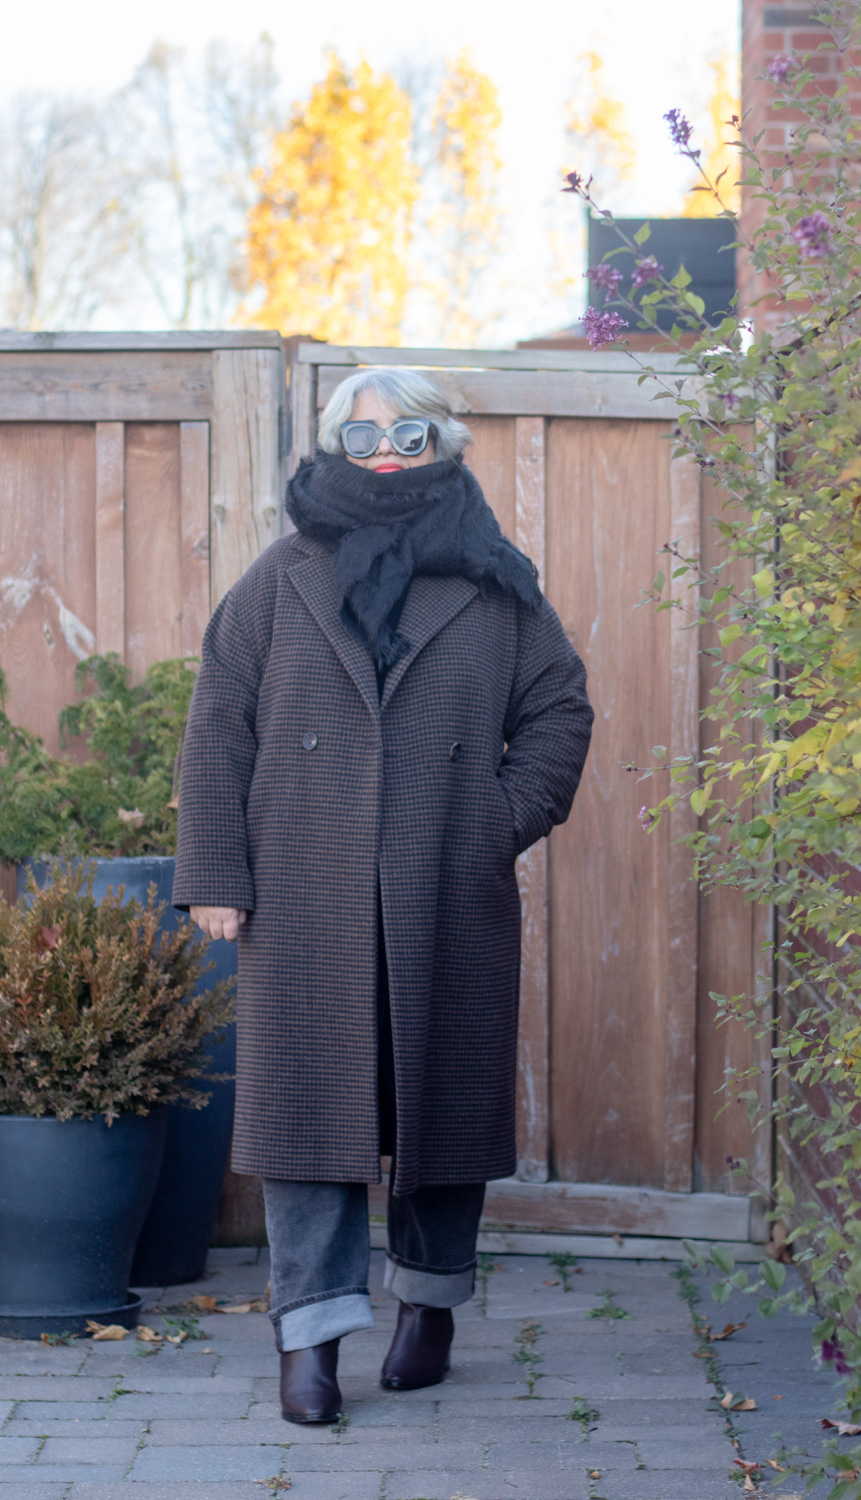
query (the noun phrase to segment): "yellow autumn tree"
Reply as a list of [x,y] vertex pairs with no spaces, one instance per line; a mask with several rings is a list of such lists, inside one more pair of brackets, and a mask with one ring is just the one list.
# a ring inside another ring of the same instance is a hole
[[[733,115],[740,117],[741,107],[738,77],[731,77],[729,57],[724,53],[709,62],[713,75],[713,84],[707,107],[710,124],[708,145],[701,158],[704,170],[713,185],[720,178],[718,186],[724,205],[737,213],[740,209],[740,188],[738,183],[742,166],[739,150],[734,141],[737,133],[729,123]],[[700,191],[696,186],[685,197],[682,213],[687,217],[717,216],[722,210],[710,191]]]
[[306,333],[330,342],[397,344],[407,289],[407,259],[417,187],[410,154],[411,110],[409,98],[389,75],[375,75],[364,60],[352,73],[334,52],[328,54],[326,78],[313,87],[309,101],[295,105],[285,128],[273,139],[270,166],[258,174],[258,196],[249,213],[244,272],[249,297],[244,319],[252,324]]
[[576,158],[565,170],[575,169],[585,176],[591,175],[594,181],[593,194],[600,203],[620,184],[627,181],[633,176],[636,161],[635,141],[627,125],[624,104],[608,93],[605,82],[605,66],[600,54],[590,50],[578,59],[584,74],[575,94],[566,107],[566,136]]
[[501,221],[496,199],[501,163],[496,137],[502,119],[497,89],[491,79],[476,68],[467,49],[447,62],[432,114],[433,168],[436,176],[435,209],[429,217],[433,256],[433,277],[443,336],[450,345],[464,347],[475,343],[481,322],[475,299],[499,240]]

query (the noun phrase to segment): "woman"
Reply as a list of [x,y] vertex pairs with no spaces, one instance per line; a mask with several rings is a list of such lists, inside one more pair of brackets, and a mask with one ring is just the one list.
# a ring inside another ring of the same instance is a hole
[[234,1171],[263,1175],[283,1413],[294,1422],[333,1422],[339,1414],[338,1340],[373,1323],[368,1292],[367,1183],[380,1181],[380,1155],[392,1153],[386,1283],[400,1302],[397,1331],[382,1371],[389,1389],[414,1389],[443,1379],[453,1334],[452,1309],[473,1295],[477,1231],[487,1179],[510,1175],[515,1167],[515,1077],[520,929],[515,857],[568,816],[587,751],[592,720],[583,667],[539,589],[533,565],[504,538],[462,456],[470,436],[437,388],[417,373],[391,368],[353,374],[336,389],[321,418],[317,456],[301,465],[288,489],[287,507],[297,533],[272,544],[222,600],[207,628],[183,752],[174,901],[213,937],[239,938],[239,1018]]

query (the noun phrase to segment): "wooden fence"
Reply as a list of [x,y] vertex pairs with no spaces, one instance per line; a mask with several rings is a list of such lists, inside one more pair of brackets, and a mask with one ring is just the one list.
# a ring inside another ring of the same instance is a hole
[[[619,354],[361,349],[306,343],[293,347],[286,409],[281,343],[276,334],[73,339],[0,336],[0,661],[10,678],[12,714],[52,740],[58,708],[71,697],[74,660],[94,649],[118,649],[138,676],[151,660],[197,650],[207,613],[281,526],[282,469],[313,449],[316,415],[340,379],[361,364],[400,363],[424,368],[445,390],[475,437],[469,458],[503,527],[535,561],[550,599],[587,664],[596,720],[593,750],[571,820],[518,862],[524,912],[523,998],[519,1072],[519,1166],[517,1179],[489,1188],[485,1225],[499,1245],[527,1246],[533,1233],[598,1236],[587,1244],[659,1255],[678,1236],[743,1242],[763,1237],[749,1200],[733,1194],[725,1157],[742,1155],[767,1180],[771,1145],[764,1130],[751,1138],[743,1106],[734,1104],[716,1120],[727,1065],[758,1065],[761,1089],[770,1087],[762,1046],[739,1028],[715,1029],[709,992],[748,993],[755,983],[763,919],[730,891],[699,899],[679,840],[693,825],[687,804],[653,835],[645,835],[636,815],[659,791],[622,767],[650,763],[652,745],[665,745],[668,759],[702,745],[699,715],[711,669],[685,607],[659,614],[637,603],[660,565],[655,553],[670,539],[708,561],[716,555],[715,492],[688,460],[671,458],[671,402],[657,401]],[[254,1181],[230,1178],[221,1222],[224,1237],[245,1242],[263,1232]]]

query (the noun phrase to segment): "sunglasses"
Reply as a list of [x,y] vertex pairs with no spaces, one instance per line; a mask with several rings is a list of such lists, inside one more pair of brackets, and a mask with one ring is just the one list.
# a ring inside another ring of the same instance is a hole
[[387,436],[395,452],[403,456],[414,456],[423,452],[427,445],[429,437],[430,421],[424,419],[402,418],[387,428],[382,428],[372,421],[352,420],[340,424],[339,432],[345,452],[353,458],[367,458],[376,453],[383,437]]

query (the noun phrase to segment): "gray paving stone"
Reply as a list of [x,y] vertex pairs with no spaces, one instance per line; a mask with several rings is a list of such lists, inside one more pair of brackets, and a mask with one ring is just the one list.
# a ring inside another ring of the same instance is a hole
[[[64,1500],[68,1490],[67,1483],[46,1483],[25,1481],[27,1500]],[[18,1482],[17,1491],[13,1488],[20,1479],[22,1471],[11,1468],[6,1470],[0,1470],[0,1495],[5,1500],[16,1500],[22,1491],[22,1486]]]
[[135,1372],[135,1376],[126,1378],[123,1382],[123,1393],[163,1395],[180,1395],[251,1394],[253,1386],[252,1379],[215,1374],[209,1376],[199,1375],[139,1375]]
[[59,1346],[53,1349],[47,1349],[40,1343],[35,1345],[19,1340],[0,1341],[0,1375],[73,1375],[82,1369],[87,1359],[88,1345],[82,1344],[71,1347]]
[[727,1436],[704,1437],[700,1431],[691,1434],[686,1442],[640,1440],[637,1446],[641,1458],[648,1470],[706,1467],[729,1467],[738,1455],[737,1451],[732,1449]]
[[[356,1469],[384,1472],[390,1469],[403,1467],[404,1459],[397,1430],[393,1429],[390,1441],[362,1447],[360,1452],[352,1445],[291,1449],[286,1464],[291,1473],[307,1471],[349,1471]],[[484,1456],[482,1444],[452,1443],[444,1440],[437,1444],[423,1443],[409,1446],[409,1462],[412,1467],[421,1470],[481,1468]]]
[[[456,1496],[463,1496],[473,1500],[501,1500],[508,1496],[530,1500],[586,1500],[590,1492],[586,1469],[581,1472],[531,1468],[492,1473],[486,1470],[454,1471],[422,1471],[404,1470],[388,1473],[386,1481],[386,1500],[452,1500]],[[303,1499],[297,1484],[295,1488],[297,1500]],[[614,1495],[607,1500],[617,1500]]]
[[[117,1483],[123,1479],[125,1471],[123,1466],[117,1465],[77,1464],[59,1464],[51,1466],[22,1465],[16,1472],[11,1467],[4,1472],[8,1475],[16,1473],[23,1492],[29,1496],[32,1485],[41,1483],[67,1486],[75,1480],[86,1479],[96,1481]],[[0,1480],[2,1480],[4,1471],[0,1471]]]
[[[651,1424],[640,1426],[631,1424],[617,1425],[602,1421],[596,1424],[595,1437],[604,1444],[619,1441],[632,1441],[638,1444],[653,1442],[681,1447],[688,1447],[702,1443],[710,1445],[721,1443],[728,1444],[723,1416],[706,1412],[700,1424]],[[730,1457],[737,1456],[730,1452]]]
[[43,1384],[43,1394],[41,1399],[22,1401],[15,1406],[14,1417],[16,1422],[24,1421],[67,1420],[91,1421],[106,1420],[111,1410],[111,1403],[107,1400],[99,1402],[52,1401],[49,1393]]
[[118,1396],[112,1405],[108,1419],[138,1417],[144,1420],[157,1417],[183,1417],[193,1421],[198,1418],[213,1417],[240,1418],[248,1411],[250,1397],[237,1393],[178,1395],[166,1394],[152,1395],[140,1393]]
[[39,1449],[39,1439],[35,1437],[4,1436],[0,1437],[0,1465],[29,1463]]
[[0,1399],[25,1400],[92,1401],[110,1399],[115,1383],[110,1378],[90,1378],[86,1375],[74,1376],[53,1375],[49,1376],[13,1375],[2,1375],[0,1379]]
[[267,1500],[267,1491],[257,1483],[240,1481],[221,1483],[214,1489],[211,1483],[197,1483],[191,1482],[139,1484],[132,1488],[130,1484],[111,1484],[80,1482],[74,1483],[64,1500]]
[[168,1447],[147,1447],[140,1452],[129,1474],[129,1479],[137,1482],[158,1480],[163,1481],[193,1480],[212,1483],[229,1480],[263,1480],[279,1471],[279,1464],[271,1447]]
[[93,1463],[122,1465],[125,1469],[132,1463],[138,1444],[137,1437],[92,1437],[84,1435],[71,1437],[49,1436],[39,1455],[38,1464]]
[[708,1411],[704,1399],[657,1400],[653,1401],[637,1399],[594,1399],[589,1391],[589,1404],[599,1410],[599,1433],[603,1431],[605,1424],[615,1429],[651,1427],[657,1429],[666,1425],[679,1426],[700,1426],[707,1418],[710,1423],[716,1415]]
[[[624,1473],[614,1472],[593,1482],[595,1495],[601,1495],[607,1500],[730,1500],[740,1494],[738,1483],[730,1479],[728,1468],[721,1472],[704,1473],[701,1469]],[[781,1500],[791,1500],[781,1492]]]
[[[122,1438],[132,1438],[136,1440],[145,1426],[140,1420],[114,1421],[109,1424],[104,1421],[56,1420],[47,1415],[40,1420],[20,1421],[14,1416],[6,1425],[3,1435],[22,1437],[43,1437],[74,1438],[85,1437],[95,1443]],[[50,1403],[44,1403],[45,1412],[51,1413]]]
[[[306,1472],[293,1475],[289,1470],[289,1454],[286,1472],[293,1479],[289,1500],[378,1500],[381,1490],[381,1475],[373,1471],[363,1472],[328,1474]],[[421,1492],[413,1491],[409,1500],[414,1500]]]
[[495,1470],[521,1467],[533,1461],[538,1466],[568,1468],[572,1466],[601,1467],[604,1462],[616,1469],[633,1470],[637,1461],[633,1444],[621,1443],[614,1445],[596,1445],[592,1442],[583,1443],[579,1432],[568,1441],[544,1441],[531,1445],[520,1439],[504,1443],[491,1444],[489,1450],[490,1467]]
[[14,1408],[15,1403],[11,1401],[0,1402],[0,1428],[8,1420]]

